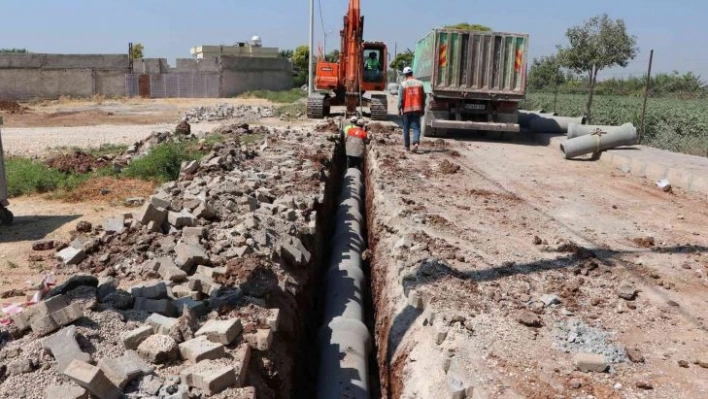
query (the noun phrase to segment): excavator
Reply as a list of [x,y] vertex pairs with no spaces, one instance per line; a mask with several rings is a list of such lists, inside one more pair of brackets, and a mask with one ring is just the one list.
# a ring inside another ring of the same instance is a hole
[[[319,119],[329,116],[331,106],[346,106],[346,117],[357,115],[357,107],[362,106],[370,108],[371,120],[386,120],[388,112],[387,97],[385,93],[371,93],[378,91],[383,92],[387,83],[386,69],[387,51],[386,45],[381,42],[363,42],[364,18],[361,14],[360,0],[350,0],[348,13],[344,17],[344,27],[341,31],[341,48],[338,62],[327,62],[321,59],[316,63],[315,88],[326,93],[318,93],[309,97],[307,103],[307,118]],[[366,92],[369,97],[363,97]]]

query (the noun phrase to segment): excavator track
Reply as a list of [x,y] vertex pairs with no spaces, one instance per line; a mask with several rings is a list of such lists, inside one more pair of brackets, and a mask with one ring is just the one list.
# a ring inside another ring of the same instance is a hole
[[388,120],[388,103],[386,95],[372,95],[371,102],[370,101],[371,119],[374,120]]
[[308,98],[306,106],[306,113],[308,118],[315,119],[323,119],[324,117],[329,115],[329,110],[328,99],[323,96],[312,96]]

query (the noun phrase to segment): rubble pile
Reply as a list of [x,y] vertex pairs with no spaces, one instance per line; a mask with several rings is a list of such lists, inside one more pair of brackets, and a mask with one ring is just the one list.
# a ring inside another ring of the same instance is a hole
[[[327,166],[302,155],[298,150],[306,138],[309,149],[332,154],[334,145],[323,136],[292,130],[269,130],[264,141],[256,145],[242,145],[237,139],[213,146],[211,152],[198,161],[184,162],[179,180],[161,185],[137,212],[109,217],[100,227],[81,222],[70,243],[42,242],[32,247],[39,252],[55,251],[58,272],[73,275],[64,283],[46,292],[43,300],[12,316],[0,355],[0,397],[85,397],[87,392],[98,398],[189,398],[198,397],[261,398],[284,397],[292,392],[298,348],[308,305],[303,288],[313,276],[320,251],[315,246],[318,210],[325,201]],[[154,134],[138,148],[142,148],[169,137]]]
[[58,170],[64,173],[73,173],[84,174],[109,165],[111,156],[101,157],[96,157],[79,150],[66,154],[61,154],[50,158],[47,162],[47,166]]
[[190,109],[186,113],[183,120],[189,123],[205,122],[218,121],[228,119],[237,119],[248,122],[257,120],[263,118],[275,117],[275,107],[271,106],[232,105],[228,104],[222,104],[214,107],[209,107],[203,106]]

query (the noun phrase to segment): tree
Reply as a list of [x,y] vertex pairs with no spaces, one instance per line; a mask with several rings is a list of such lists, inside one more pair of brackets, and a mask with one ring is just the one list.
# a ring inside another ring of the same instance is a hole
[[133,59],[142,59],[143,57],[143,53],[144,47],[141,43],[137,43],[132,46],[132,53],[131,55]]
[[567,48],[559,47],[559,55],[562,65],[575,72],[588,75],[589,93],[586,108],[586,116],[589,124],[592,117],[591,112],[594,89],[598,72],[603,69],[615,66],[626,67],[629,61],[635,58],[638,50],[636,46],[636,37],[628,35],[623,19],[612,20],[607,14],[602,14],[585,21],[583,25],[575,26],[565,31],[569,44]]
[[409,49],[404,52],[398,53],[394,59],[390,64],[390,68],[396,71],[400,71],[406,66],[412,66],[414,57],[414,53]]
[[327,62],[331,62],[335,63],[339,61],[340,51],[337,49],[336,49],[325,55],[325,59]]
[[529,89],[539,91],[555,87],[557,85],[565,83],[565,76],[562,72],[560,63],[557,56],[553,55],[551,56],[544,56],[534,59],[530,67],[528,76],[527,85]]
[[453,29],[457,29],[471,31],[492,31],[492,29],[486,26],[478,24],[461,23],[457,23],[459,24],[445,26],[447,27],[444,28]]
[[2,48],[4,49],[0,49],[0,53],[29,53],[29,51],[27,49],[23,48]]
[[296,69],[303,70],[308,70],[309,66],[309,46],[305,45],[301,45],[296,48],[293,53],[292,59],[293,65]]
[[281,50],[278,52],[278,56],[282,58],[291,59],[293,56],[293,50]]

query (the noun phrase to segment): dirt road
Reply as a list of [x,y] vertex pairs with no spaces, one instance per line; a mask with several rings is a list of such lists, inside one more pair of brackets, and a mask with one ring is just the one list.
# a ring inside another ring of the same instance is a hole
[[[705,304],[708,299],[708,210],[705,200],[680,193],[667,195],[648,183],[597,163],[564,161],[555,149],[530,143],[457,140],[426,140],[423,154],[404,155],[399,136],[378,137],[369,157],[370,242],[376,243],[373,268],[380,360],[391,365],[383,374],[392,397],[444,397],[457,389],[473,387],[475,398],[551,398],[568,397],[627,398],[698,398],[708,396],[708,363]],[[581,373],[572,362],[577,352],[603,353],[610,364],[610,373]],[[620,298],[619,291],[630,291],[629,300]]]

